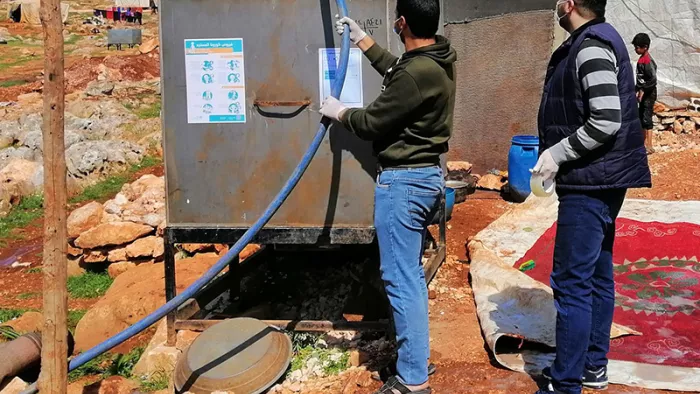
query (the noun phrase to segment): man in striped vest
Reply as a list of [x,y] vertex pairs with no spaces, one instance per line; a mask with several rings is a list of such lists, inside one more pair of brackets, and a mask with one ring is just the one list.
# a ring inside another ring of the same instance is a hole
[[552,382],[549,387],[538,392],[542,394],[557,393],[580,394],[583,386],[595,389],[607,388],[607,354],[609,350],[615,291],[612,258],[616,219],[628,188],[651,187],[651,179],[638,112],[635,85],[635,75],[624,41],[613,27],[604,20],[606,0],[558,0],[556,7],[560,26],[570,33],[570,37],[555,51],[548,67],[538,121],[541,150],[540,158],[533,171],[546,179],[555,179],[560,203],[551,282],[557,314],[556,327],[556,357],[552,366],[542,373]]

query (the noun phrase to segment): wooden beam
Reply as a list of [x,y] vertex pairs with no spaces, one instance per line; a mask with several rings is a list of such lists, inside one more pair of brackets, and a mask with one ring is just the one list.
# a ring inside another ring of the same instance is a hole
[[45,213],[44,218],[43,280],[43,308],[44,322],[42,336],[41,374],[39,380],[39,389],[41,393],[65,394],[67,390],[67,279],[67,258],[66,254],[67,242],[66,209],[67,202],[65,149],[64,138],[64,42],[60,0],[41,0],[40,11],[44,40],[43,132],[44,198]]
[[[284,320],[261,320],[266,324],[280,328],[288,331],[303,332],[327,332],[335,330],[344,331],[387,331],[389,328],[389,321],[363,321],[359,322],[339,321],[306,321]],[[185,320],[175,322],[175,326],[177,330],[186,330],[202,332],[224,320]]]

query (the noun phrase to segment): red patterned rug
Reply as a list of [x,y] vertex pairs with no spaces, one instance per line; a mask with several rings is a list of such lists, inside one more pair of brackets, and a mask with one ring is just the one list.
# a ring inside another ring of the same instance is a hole
[[[611,359],[644,363],[689,367],[700,367],[700,262],[700,226],[687,223],[675,223],[641,222],[619,218],[617,222],[614,262],[616,285],[616,297],[615,322],[641,332],[643,336],[629,336],[613,340],[610,355]],[[517,268],[530,261],[534,261],[534,268],[526,273],[533,278],[548,285],[552,266],[553,248],[556,229],[556,224],[547,231],[515,266]]]

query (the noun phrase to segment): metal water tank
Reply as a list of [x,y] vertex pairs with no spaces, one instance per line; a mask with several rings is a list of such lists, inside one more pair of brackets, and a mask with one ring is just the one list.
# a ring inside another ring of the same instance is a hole
[[[161,9],[161,38],[164,148],[166,176],[168,235],[173,242],[234,242],[261,214],[297,165],[317,130],[320,117],[317,110],[334,71],[335,51],[340,45],[340,38],[334,31],[336,8],[334,0],[252,0],[238,1],[200,0],[173,0]],[[356,137],[336,124],[331,129],[300,183],[258,237],[259,243],[314,244],[343,244],[370,243],[373,239],[373,195],[376,166],[370,144]],[[355,47],[342,99],[358,106],[368,105],[380,93],[382,78]],[[356,0],[349,4],[351,14],[380,45],[387,47],[395,9],[385,1]]]

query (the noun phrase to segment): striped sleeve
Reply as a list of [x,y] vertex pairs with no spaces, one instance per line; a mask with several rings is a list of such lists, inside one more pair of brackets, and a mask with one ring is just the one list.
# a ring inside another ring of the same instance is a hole
[[577,159],[584,156],[589,152],[599,147],[615,136],[621,127],[621,104],[619,95],[617,75],[617,60],[611,47],[603,42],[593,39],[586,39],[582,45],[576,59],[576,66],[583,93],[583,98],[588,101],[589,117],[584,125],[575,133],[552,147],[550,151],[554,160],[558,164]]

